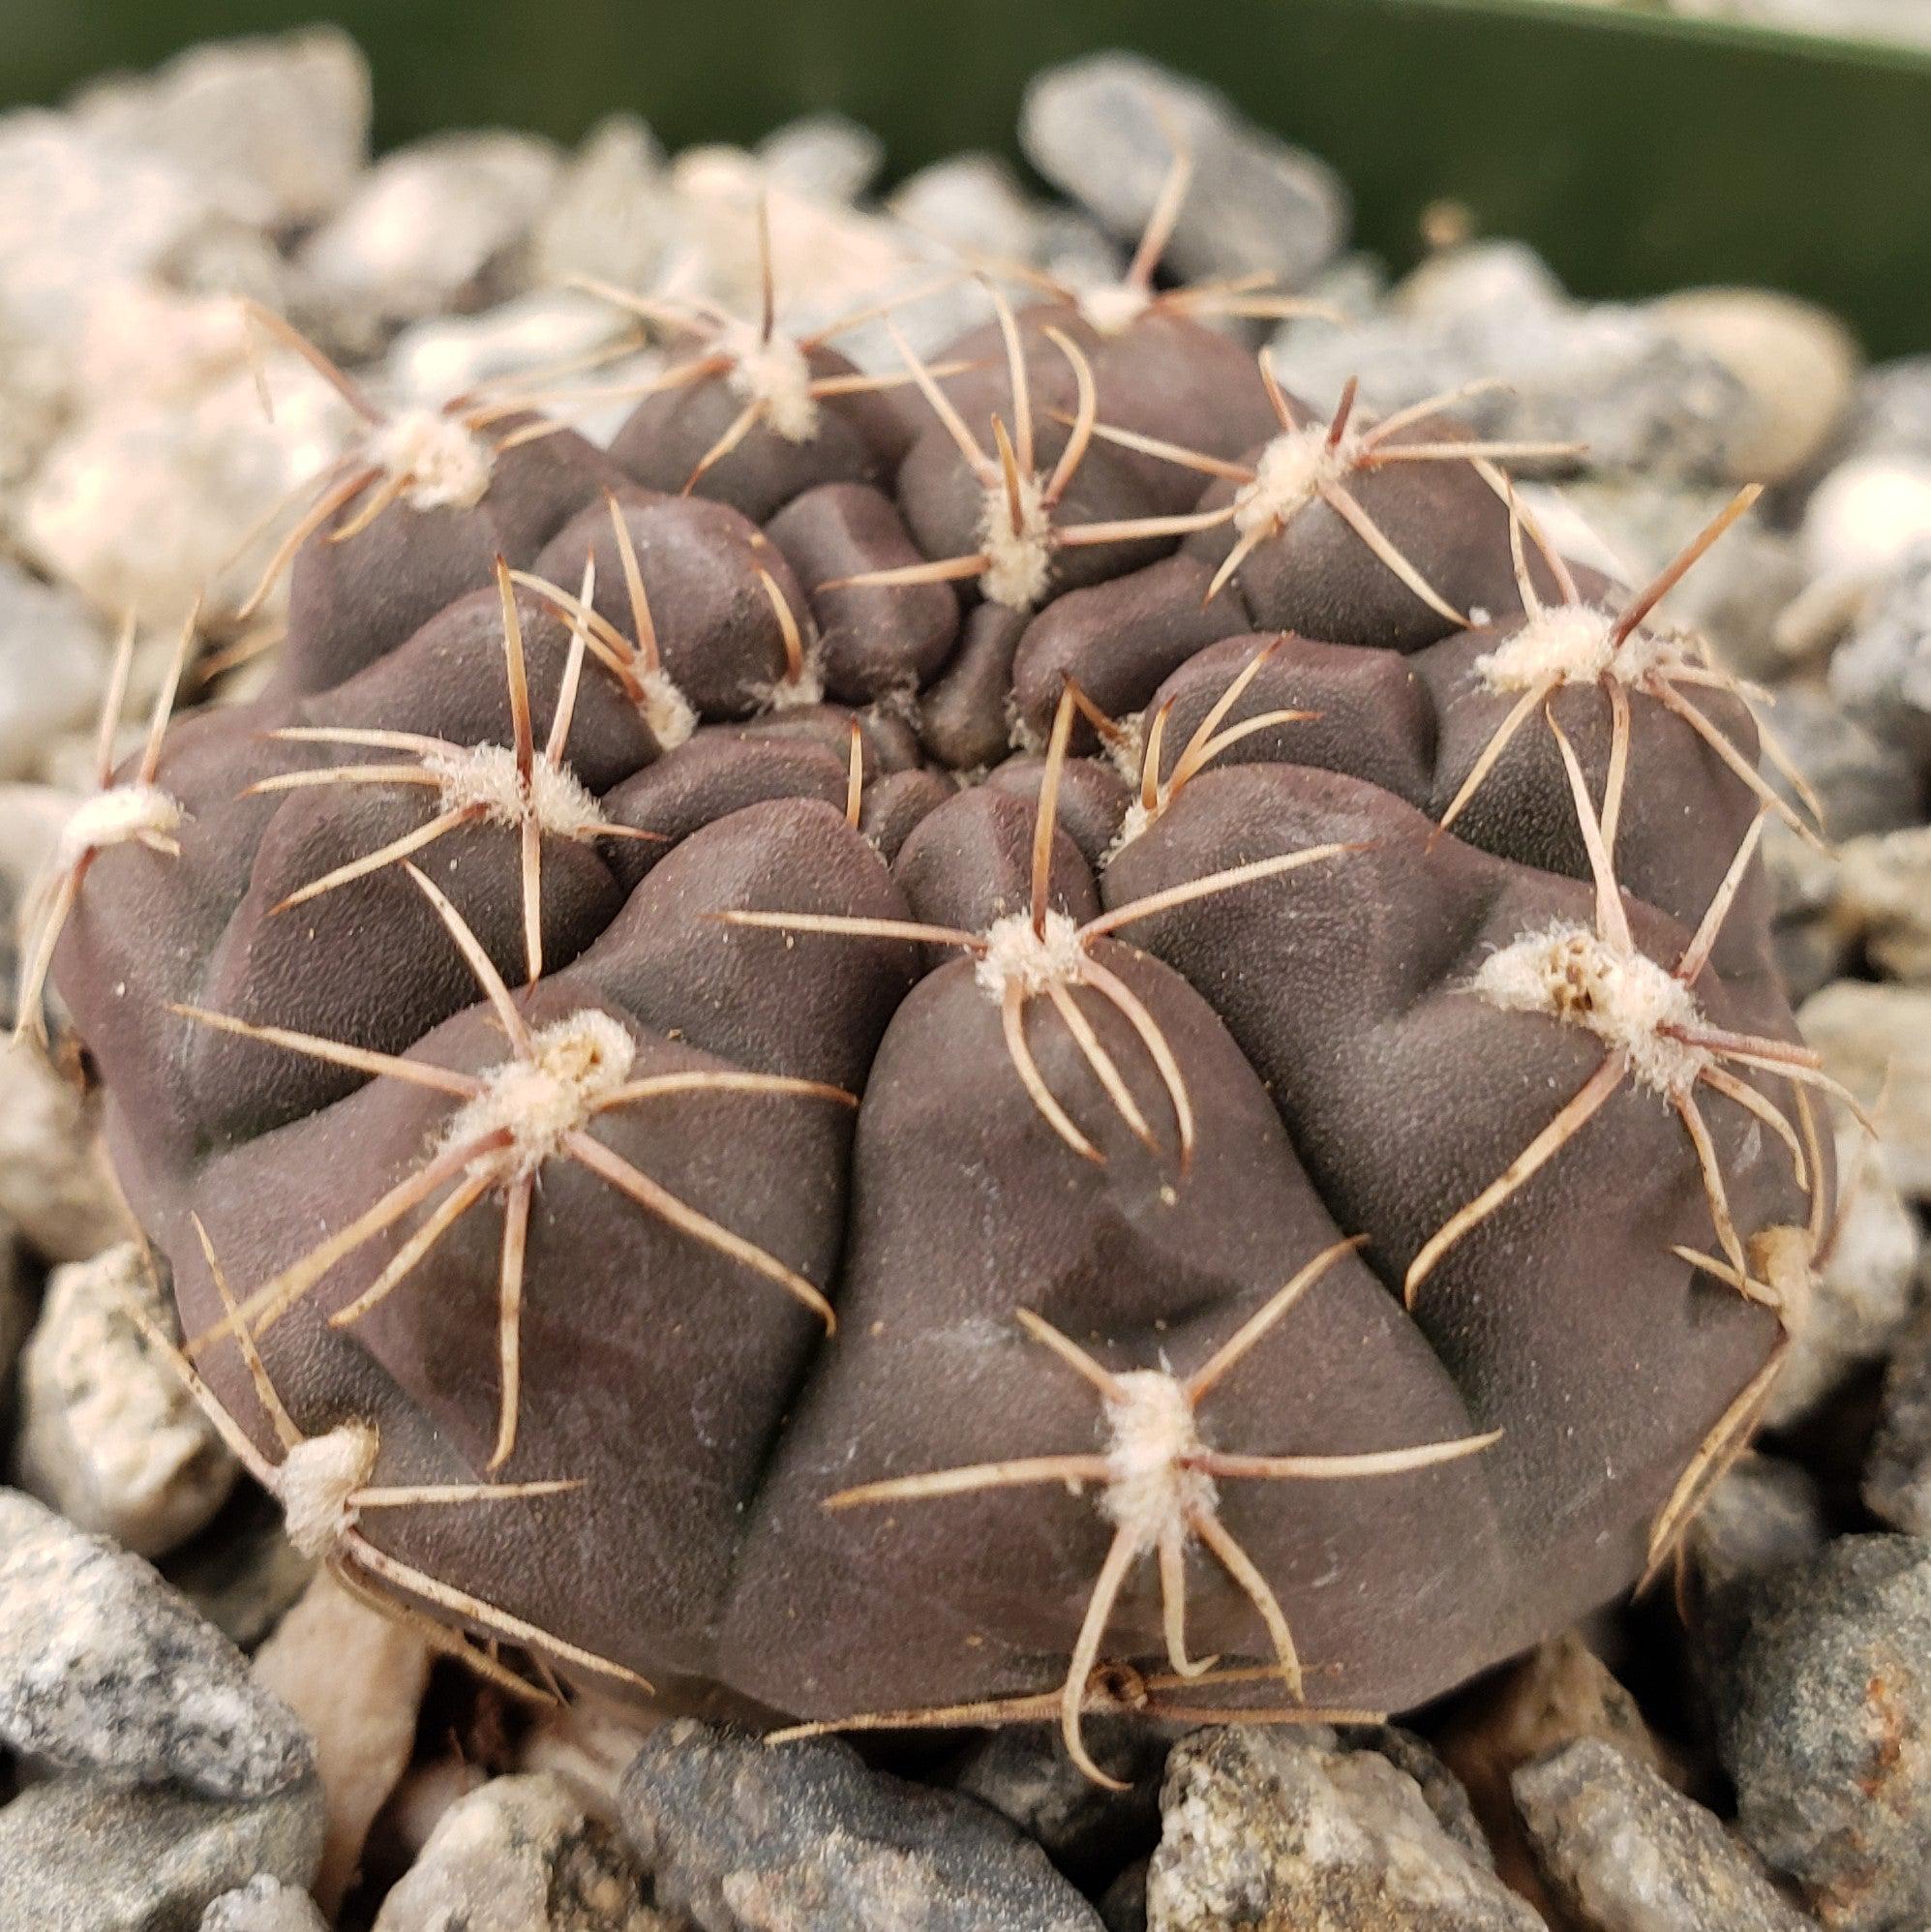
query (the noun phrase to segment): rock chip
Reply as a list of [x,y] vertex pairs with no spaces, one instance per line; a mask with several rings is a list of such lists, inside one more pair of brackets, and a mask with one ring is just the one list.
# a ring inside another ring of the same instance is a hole
[[80,1528],[105,1535],[140,1556],[158,1557],[185,1542],[214,1517],[234,1486],[239,1466],[210,1420],[201,1412],[171,1362],[157,1350],[132,1310],[136,1308],[166,1333],[175,1328],[172,1305],[142,1244],[130,1241],[52,1272],[39,1321],[22,1357],[21,1421],[15,1460],[18,1484]]
[[169,1591],[148,1563],[73,1527],[25,1494],[0,1490],[0,1738],[15,1750],[125,1786],[178,1782],[199,1796],[252,1800],[285,1789],[313,1772],[313,1748],[287,1708],[254,1683],[241,1654]]
[[1844,980],[1826,986],[1803,1002],[1796,1018],[1803,1038],[1823,1055],[1825,1069],[1869,1106],[1884,1102],[1879,1148],[1897,1191],[1916,1201],[1931,1200],[1931,988]]
[[1548,460],[1529,468],[1590,468],[1692,483],[1717,483],[1736,476],[1735,447],[1745,434],[1751,404],[1741,381],[1714,356],[1684,344],[1645,306],[1574,303],[1531,250],[1519,243],[1483,243],[1416,271],[1431,278],[1417,289],[1404,285],[1385,311],[1353,328],[1295,320],[1276,340],[1275,358],[1282,379],[1312,403],[1328,408],[1349,377],[1358,377],[1364,402],[1386,412],[1463,384],[1505,377],[1508,386],[1468,397],[1456,409],[1483,435],[1586,444],[1586,457]]
[[1555,1748],[1515,1773],[1514,1793],[1543,1875],[1567,1911],[1596,1932],[1797,1932],[1814,1923],[1787,1902],[1711,1814],[1676,1791],[1648,1767],[1602,1739],[1584,1738]]
[[1836,1932],[1863,1932],[1922,1922],[1931,1906],[1931,1543],[1907,1535],[1839,1537],[1809,1560],[1775,1569],[1747,1587],[1743,1629],[1713,1695],[1719,1752],[1737,1792],[1737,1828],[1759,1854],[1797,1881],[1811,1908]]
[[801,117],[780,126],[757,144],[756,155],[774,180],[793,192],[835,202],[857,202],[877,183],[886,164],[885,144],[874,131],[842,114],[825,111]]
[[32,1932],[196,1932],[209,1905],[263,1875],[296,1888],[305,1887],[321,1844],[320,1791],[310,1778],[249,1803],[199,1797],[172,1789],[128,1791],[99,1777],[63,1778],[31,1787],[0,1811],[0,1924]]
[[596,277],[625,289],[648,290],[678,227],[678,209],[669,192],[663,150],[647,124],[635,115],[615,113],[593,127],[564,166],[553,191],[545,198],[530,235],[530,278],[539,288],[550,288],[573,276]]
[[286,1704],[311,1735],[325,1803],[326,1837],[314,1889],[324,1910],[335,1911],[354,1878],[370,1826],[409,1762],[414,1746],[418,1713],[428,1684],[432,1653],[421,1638],[405,1625],[353,1598],[323,1569],[257,1654],[254,1667],[256,1683]]
[[31,558],[106,611],[136,610],[156,628],[176,628],[198,597],[209,621],[232,616],[251,592],[273,539],[237,553],[270,508],[303,487],[333,462],[342,444],[347,410],[306,366],[280,355],[270,361],[265,378],[275,399],[275,418],[267,421],[253,379],[240,374],[187,400],[155,398],[110,399],[76,422],[49,452],[20,503],[21,540]]
[[1866,1461],[1862,1489],[1863,1501],[1881,1521],[1914,1535],[1931,1537],[1931,1296],[1921,1296],[1918,1309],[1892,1355],[1886,1375],[1879,1421]]
[[156,158],[173,166],[213,208],[252,226],[279,229],[316,221],[345,198],[366,161],[373,103],[368,64],[354,41],[340,29],[317,26],[298,33],[209,43],[177,55],[149,75],[112,78],[90,86],[72,104],[80,127],[114,146]]
[[87,1259],[128,1233],[129,1224],[96,1146],[96,1108],[26,1040],[0,1038],[0,1217],[14,1223],[28,1245],[52,1261]]
[[609,1829],[590,1820],[559,1781],[539,1775],[493,1779],[458,1802],[443,1816],[415,1865],[389,1893],[376,1921],[375,1932],[677,1932],[677,1927],[644,1901],[644,1876]]
[[223,1894],[209,1906],[200,1922],[199,1932],[328,1932],[327,1924],[306,1891],[265,1873],[256,1876],[238,1888]]
[[334,217],[306,240],[295,258],[322,306],[339,318],[358,314],[364,323],[396,323],[477,305],[495,278],[500,280],[558,188],[565,165],[560,150],[537,136],[505,131],[437,135],[393,151],[364,175]]
[[1148,1887],[1148,1932],[1223,1932],[1231,1925],[1270,1932],[1534,1932],[1542,1919],[1443,1826],[1414,1779],[1377,1751],[1346,1749],[1329,1730],[1248,1727],[1197,1733],[1177,1745],[1169,1758],[1162,1798],[1163,1837],[1152,1859]]
[[1701,1601],[1709,1605],[1735,1593],[1737,1586],[1805,1560],[1823,1549],[1829,1536],[1822,1485],[1800,1463],[1750,1450],[1712,1487],[1683,1537],[1682,1551]]
[[887,206],[920,236],[969,255],[1028,263],[1037,259],[1042,217],[1005,158],[988,152],[965,152],[932,164],[913,173],[894,190]]
[[1043,1852],[992,1810],[963,1797],[874,1772],[842,1740],[816,1739],[781,1747],[684,1719],[653,1733],[626,1774],[619,1796],[624,1831],[654,1881],[660,1905],[688,1915],[704,1932],[788,1932],[820,1925],[854,1932],[1097,1932],[1101,1921],[1080,1894],[1053,1870]]
[[1117,237],[1134,242],[1149,219],[1172,163],[1176,139],[1192,157],[1196,187],[1181,210],[1163,260],[1182,281],[1262,273],[1297,288],[1343,248],[1350,219],[1346,190],[1328,165],[1249,124],[1221,94],[1134,54],[1109,50],[1043,71],[1029,83],[1020,113],[1020,139],[1028,157],[1043,175],[1093,212]]

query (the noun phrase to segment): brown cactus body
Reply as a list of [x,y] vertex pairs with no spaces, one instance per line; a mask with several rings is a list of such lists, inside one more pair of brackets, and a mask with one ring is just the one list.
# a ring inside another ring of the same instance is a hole
[[[384,511],[349,539],[302,546],[286,674],[260,703],[177,724],[147,774],[182,813],[165,842],[105,838],[65,901],[55,978],[106,1081],[112,1146],[131,1201],[169,1258],[197,1373],[264,1460],[282,1454],[264,1374],[300,1439],[374,1430],[357,1494],[423,1492],[353,1530],[392,1565],[377,1585],[453,1623],[649,1679],[665,1697],[821,1720],[993,1704],[1076,1726],[1088,1704],[1402,1708],[1433,1696],[1613,1595],[1659,1554],[1705,1473],[1745,1433],[1830,1192],[1804,1055],[1767,963],[1748,703],[1637,611],[1603,659],[1537,657],[1548,630],[1616,629],[1618,595],[1539,546],[1486,446],[1442,414],[1321,426],[1192,317],[1156,312],[1107,336],[1057,299],[961,345],[896,397],[829,391],[805,435],[757,416],[709,463],[746,405],[723,368],[648,402],[606,460],[538,437],[463,512]],[[226,1305],[197,1220],[240,1300]]]

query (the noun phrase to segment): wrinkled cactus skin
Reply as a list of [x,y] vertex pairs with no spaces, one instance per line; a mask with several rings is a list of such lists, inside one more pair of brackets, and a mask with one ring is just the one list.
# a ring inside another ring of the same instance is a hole
[[[536,1173],[522,1280],[514,1450],[500,1464],[502,1187],[488,1187],[376,1309],[334,1326],[435,1211],[426,1198],[342,1258],[257,1343],[300,1434],[372,1424],[385,1486],[570,1480],[577,1487],[491,1506],[393,1508],[362,1528],[408,1565],[648,1678],[667,1701],[816,1719],[1055,1691],[1067,1674],[1114,1529],[1093,1484],[1019,1483],[828,1510],[850,1487],[1011,1459],[1104,1453],[1096,1391],[1013,1317],[1031,1310],[1114,1372],[1197,1369],[1314,1255],[1360,1235],[1199,1404],[1199,1434],[1221,1453],[1348,1455],[1500,1433],[1481,1453],[1364,1481],[1222,1481],[1217,1509],[1292,1625],[1311,1705],[1400,1710],[1440,1693],[1607,1600],[1638,1575],[1659,1509],[1779,1343],[1779,1313],[1675,1251],[1721,1256],[1703,1167],[1668,1099],[1627,1080],[1545,1167],[1443,1253],[1405,1305],[1404,1278],[1433,1233],[1506,1168],[1604,1060],[1586,1028],[1485,1000],[1472,982],[1497,950],[1600,909],[1558,733],[1533,709],[1447,832],[1437,826],[1518,699],[1484,679],[1487,655],[1529,621],[1504,498],[1472,460],[1364,467],[1355,498],[1465,627],[1421,599],[1322,498],[1257,543],[1209,596],[1239,530],[1163,525],[1233,503],[1243,486],[1096,435],[1051,514],[1057,526],[1156,524],[1049,554],[1036,600],[999,602],[973,570],[936,581],[842,582],[981,549],[988,488],[919,388],[830,399],[801,441],[759,423],[679,494],[737,408],[723,377],[644,404],[608,457],[565,434],[506,455],[475,508],[391,509],[347,541],[303,545],[283,668],[264,698],[174,725],[158,780],[185,808],[178,858],[129,844],[100,854],[60,940],[54,980],[105,1084],[112,1154],[130,1201],[168,1261],[190,1339],[225,1318],[192,1215],[245,1301],[446,1149],[459,1096],[210,1025],[184,1007],[475,1073],[504,1061],[505,1032],[434,905],[398,862],[278,911],[303,886],[430,823],[434,788],[348,781],[250,792],[277,775],[415,755],[268,736],[288,726],[513,743],[497,557],[574,596],[594,558],[594,610],[627,642],[640,628],[614,513],[642,573],[662,675],[695,716],[686,737],[590,651],[561,758],[618,836],[541,835],[541,980],[529,988],[518,828],[472,819],[412,854],[502,974],[528,1028],[605,1013],[632,1042],[630,1076],[742,1071],[842,1090],[677,1090],[598,1117],[594,1136],[662,1189],[823,1293],[836,1330],[797,1293],[561,1157]],[[1019,317],[1038,476],[1078,434],[1074,345],[1092,370],[1097,422],[1254,469],[1282,427],[1252,359],[1197,321],[1153,314],[1108,337],[1051,304]],[[1084,945],[1151,1022],[1185,1085],[1192,1132],[1142,1030],[1085,981],[1063,987],[1146,1130],[1140,1132],[1049,991],[1026,1001],[1019,1024],[1039,1080],[1090,1149],[1073,1146],[1024,1081],[981,959],[895,930],[904,921],[978,934],[1030,909],[1046,747],[1069,679],[1105,718],[1141,721],[1123,756],[1071,712],[1043,872],[1049,908],[1077,923],[1233,868],[1331,842],[1340,854],[1155,910]],[[1666,966],[1682,954],[1758,812],[1752,790],[1680,712],[1635,687],[1614,860],[1635,946]],[[1814,1215],[1785,1145],[1731,1098],[1701,1101],[1730,1213],[1750,1248]],[[1792,1042],[1752,863],[1694,991],[1712,1026]],[[1185,1552],[1188,1644],[1224,1667],[1275,1657],[1252,1595],[1196,1540]],[[572,649],[566,606],[528,583],[515,590],[535,743],[547,741]],[[1020,415],[997,330],[961,343],[946,391],[981,449]],[[1578,679],[1547,700],[1599,810],[1613,761],[1608,687]],[[1125,1573],[1099,1655],[1163,1669],[1160,1577],[1151,1558]],[[231,1334],[195,1351],[202,1375],[265,1457],[277,1440]],[[1758,739],[1741,700],[1710,682],[1697,704],[1753,768]],[[1156,779],[1183,778],[1146,810],[1132,752],[1164,713]],[[1297,709],[1181,770],[1197,732]],[[729,921],[743,912],[890,923],[869,933]],[[1794,1089],[1758,1066],[1734,1071],[1788,1112]],[[1473,434],[1437,414],[1400,433],[1432,443]],[[1528,546],[1527,589],[1558,599],[1552,560]],[[1578,598],[1625,594],[1576,571]],[[1229,713],[1207,714],[1261,655]]]

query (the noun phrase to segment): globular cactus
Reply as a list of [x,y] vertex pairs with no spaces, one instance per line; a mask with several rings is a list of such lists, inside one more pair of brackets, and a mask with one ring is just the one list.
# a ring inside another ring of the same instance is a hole
[[1351,394],[1323,421],[1205,319],[1276,303],[1251,287],[1154,294],[1156,236],[1120,290],[1050,297],[887,381],[857,377],[822,338],[649,306],[693,345],[605,456],[526,411],[478,405],[404,437],[347,381],[371,436],[302,522],[284,665],[259,702],[185,717],[87,811],[43,921],[59,989],[104,1080],[111,1147],[130,1201],[168,1258],[197,1382],[313,1550],[411,1613],[696,1706],[826,1723],[1059,1717],[1081,1763],[1080,1714],[1408,1707],[1587,1612],[1656,1561],[1751,1423],[1802,1298],[1831,1192],[1818,1088],[1770,969],[1756,832],[1768,804],[1748,696],[1651,612],[1676,573],[1633,595],[1567,564],[1516,501],[1499,461],[1439,404],[1373,422]]

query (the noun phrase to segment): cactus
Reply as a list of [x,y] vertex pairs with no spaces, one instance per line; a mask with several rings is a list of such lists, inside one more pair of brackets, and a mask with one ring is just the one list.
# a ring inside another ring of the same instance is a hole
[[86,810],[45,897],[24,1017],[45,959],[106,1086],[109,1140],[129,1200],[171,1263],[193,1382],[316,1553],[500,1675],[498,1646],[692,1706],[822,1726],[1057,1718],[1084,1768],[1084,1713],[1296,1715],[1408,1707],[1566,1623],[1655,1567],[1752,1422],[1802,1301],[1832,1187],[1816,1103],[1838,1093],[1799,1043],[1770,967],[1757,836],[1767,809],[1813,828],[1760,778],[1751,697],[1653,611],[1717,528],[1633,596],[1563,559],[1498,467],[1543,448],[1478,440],[1440,401],[1373,422],[1351,389],[1324,421],[1210,322],[1282,306],[1248,285],[1156,293],[1151,276],[1181,179],[1120,289],[1061,290],[884,379],[778,326],[627,299],[696,345],[602,455],[515,398],[404,427],[332,371],[365,430],[293,528],[289,638],[263,698],[181,718]]

